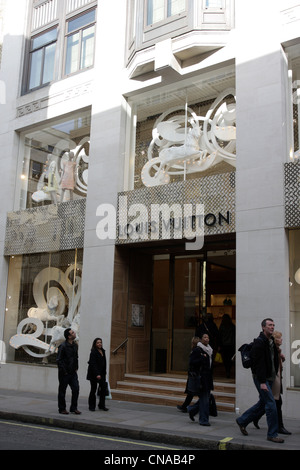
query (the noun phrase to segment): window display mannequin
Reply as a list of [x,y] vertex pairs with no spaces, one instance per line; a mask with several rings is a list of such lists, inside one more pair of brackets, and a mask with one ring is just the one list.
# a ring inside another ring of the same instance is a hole
[[57,202],[57,192],[58,188],[57,175],[57,169],[56,162],[52,161],[49,166],[48,175],[48,181],[45,187],[44,186],[44,191],[50,195],[51,199],[52,202],[56,204]]
[[69,190],[70,198],[70,200],[73,200],[73,192],[75,184],[75,173],[76,163],[74,160],[74,154],[71,150],[70,152],[66,153],[67,157],[67,160],[63,159],[61,164],[62,166],[62,173],[60,182],[61,192],[61,202],[63,202],[66,189],[67,190]]

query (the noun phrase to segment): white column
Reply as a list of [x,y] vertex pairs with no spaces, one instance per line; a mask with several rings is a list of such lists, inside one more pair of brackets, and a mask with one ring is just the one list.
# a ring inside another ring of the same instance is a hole
[[100,240],[97,236],[96,227],[101,218],[96,215],[98,206],[102,204],[112,204],[117,210],[117,195],[119,191],[123,190],[125,121],[126,117],[125,108],[122,96],[122,73],[124,65],[124,53],[126,6],[125,0],[115,0],[113,9],[111,0],[99,1],[98,8],[94,88],[93,96],[89,174],[85,230],[80,335],[80,364],[79,373],[82,394],[86,393],[89,388],[89,384],[86,379],[87,363],[92,342],[97,337],[102,337],[108,363],[110,354],[110,340],[112,309],[115,239]]
[[[288,347],[288,250],[287,239],[284,227],[284,163],[288,159],[287,123],[286,102],[288,73],[286,60],[280,44],[279,2],[254,0],[249,6],[241,1],[236,1],[236,42],[237,46],[236,67],[237,113],[237,185],[236,189],[237,251],[237,349],[242,343],[252,341],[261,331],[261,321],[270,316],[275,322],[276,328],[283,332],[285,347]],[[257,401],[257,395],[250,371],[243,369],[237,352],[237,370],[236,374],[237,396],[237,406],[241,412]]]

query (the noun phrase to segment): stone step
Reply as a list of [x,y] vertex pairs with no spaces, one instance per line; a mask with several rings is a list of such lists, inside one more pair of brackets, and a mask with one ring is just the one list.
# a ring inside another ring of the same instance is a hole
[[[182,403],[185,398],[186,377],[182,376],[168,377],[170,376],[157,376],[133,374],[125,374],[124,380],[118,381],[115,388],[111,390],[112,398],[117,400],[138,402],[141,403],[158,404],[170,406],[175,406]],[[235,407],[235,384],[230,382],[214,381],[214,394],[218,410],[223,411],[234,411]]]
[[[176,406],[182,403],[185,397],[181,395],[181,397],[171,396],[161,394],[157,393],[135,392],[137,391],[127,390],[111,389],[112,399],[116,400],[133,402],[142,403],[155,404],[169,406]],[[234,412],[235,408],[235,403],[228,402],[228,403],[219,398],[214,394],[216,402],[217,409],[220,411]],[[194,398],[193,402],[197,400]]]

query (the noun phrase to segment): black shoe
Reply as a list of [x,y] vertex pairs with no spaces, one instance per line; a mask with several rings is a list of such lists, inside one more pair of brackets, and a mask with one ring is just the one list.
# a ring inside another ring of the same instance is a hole
[[245,427],[240,424],[236,418],[236,422],[239,427],[242,434],[246,436],[248,435],[248,432],[247,432]]
[[99,410],[108,411],[109,409],[104,406],[105,407],[102,407],[98,406]]
[[95,408],[89,408],[89,411],[95,411]]
[[69,411],[73,414],[79,415],[82,413],[77,409],[75,410],[71,410]]
[[278,429],[278,433],[287,435],[291,435],[292,433],[288,431],[283,427],[285,426],[283,426]]
[[177,409],[182,412],[187,413],[187,408],[186,408],[181,405],[177,405]]
[[196,421],[195,420],[194,416],[191,411],[187,412],[189,413],[189,416],[192,421]]
[[258,420],[257,419],[253,420],[253,422],[254,426],[258,429],[260,429],[260,426],[258,424]]
[[67,415],[70,413],[66,410],[62,410],[58,412],[61,414]]

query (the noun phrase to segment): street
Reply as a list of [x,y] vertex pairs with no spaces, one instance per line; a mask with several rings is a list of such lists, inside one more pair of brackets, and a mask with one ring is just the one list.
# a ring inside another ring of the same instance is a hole
[[133,450],[160,451],[165,452],[181,450],[193,450],[186,447],[179,447],[171,445],[131,440],[133,439],[120,438],[112,436],[106,436],[75,431],[67,429],[57,428],[11,421],[0,420],[0,450],[92,450],[129,451]]

